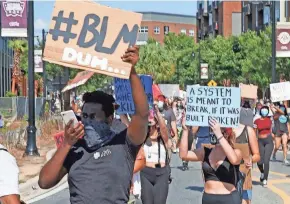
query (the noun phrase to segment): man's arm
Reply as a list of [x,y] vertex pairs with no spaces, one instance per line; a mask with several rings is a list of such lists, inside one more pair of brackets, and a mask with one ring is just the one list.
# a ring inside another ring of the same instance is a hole
[[64,163],[65,160],[72,146],[77,142],[79,138],[83,137],[84,133],[84,128],[82,124],[80,123],[74,128],[73,126],[72,128],[73,121],[71,120],[65,128],[65,136],[64,141],[61,147],[59,147],[55,154],[45,165],[40,172],[38,184],[39,184],[40,188],[45,189],[51,188],[52,187],[56,185],[67,173],[67,169],[63,167]]
[[171,125],[174,135],[174,137],[178,138],[178,134],[177,127],[176,118],[174,113],[172,109],[171,113],[171,117],[170,115],[171,119]]
[[20,204],[20,196],[15,194],[13,195],[9,195],[1,197],[0,198],[0,203],[3,204]]
[[133,99],[135,106],[135,113],[132,117],[131,123],[129,125],[127,133],[133,144],[138,145],[142,144],[145,141],[147,133],[148,125],[149,106],[148,104],[147,97],[140,79],[135,70],[135,65],[137,64],[139,57],[139,48],[135,46],[130,48],[126,51],[125,55],[122,56],[122,60],[125,62],[131,63],[132,65],[132,69],[130,75],[130,82],[132,89],[132,93]]

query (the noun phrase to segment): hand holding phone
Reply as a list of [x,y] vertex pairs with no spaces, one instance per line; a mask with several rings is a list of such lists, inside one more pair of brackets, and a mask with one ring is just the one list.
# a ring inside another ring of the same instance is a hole
[[72,110],[68,110],[70,111],[61,112],[61,115],[65,123],[66,126],[70,121],[71,120],[73,120],[73,124],[71,125],[75,126],[79,123],[78,122],[77,118],[75,114]]

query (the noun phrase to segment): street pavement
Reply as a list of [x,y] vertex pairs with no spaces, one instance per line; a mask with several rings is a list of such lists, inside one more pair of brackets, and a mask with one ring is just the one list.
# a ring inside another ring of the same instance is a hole
[[[181,167],[181,161],[177,155],[173,155],[171,163],[172,169],[173,182],[170,186],[167,204],[176,204],[180,203],[184,204],[201,203],[202,197],[203,185],[203,181],[201,171],[201,163],[189,163],[189,171],[182,172]],[[256,167],[253,172],[253,199],[252,204],[290,204],[290,166],[285,166],[278,160],[282,160],[282,154],[278,153],[277,157],[278,161],[276,162],[271,162],[270,167],[271,172],[269,176],[268,188],[262,187],[258,181],[260,175]],[[69,194],[68,189],[66,189],[54,195],[34,203],[32,204],[69,204]],[[289,157],[290,160],[290,154]]]

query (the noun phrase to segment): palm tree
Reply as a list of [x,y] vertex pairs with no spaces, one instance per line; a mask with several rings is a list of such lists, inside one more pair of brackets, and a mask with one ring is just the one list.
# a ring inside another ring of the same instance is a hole
[[16,39],[15,40],[11,40],[8,42],[8,46],[14,51],[14,62],[13,67],[12,86],[12,93],[16,94],[17,93],[15,89],[17,84],[20,89],[20,91],[22,91],[21,88],[22,88],[21,83],[21,70],[20,63],[22,54],[28,49],[26,40]]

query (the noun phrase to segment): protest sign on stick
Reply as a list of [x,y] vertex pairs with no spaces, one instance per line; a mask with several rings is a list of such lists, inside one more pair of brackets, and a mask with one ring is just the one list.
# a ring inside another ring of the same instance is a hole
[[250,84],[251,85],[242,84],[241,82],[240,86],[241,92],[241,96],[242,98],[253,99],[257,99],[257,93],[258,87],[254,85]]
[[[135,108],[132,96],[132,91],[130,83],[130,81],[125,79],[115,78],[114,79],[114,86],[116,102],[120,107],[117,110],[117,114],[134,114],[135,112]],[[153,81],[151,76],[145,75],[139,75],[145,91],[150,108],[154,107],[153,106],[153,98],[152,85]]]
[[54,8],[52,20],[46,42],[44,53],[44,60],[53,63],[67,67],[81,69],[120,78],[128,79],[131,71],[131,65],[122,61],[121,57],[129,46],[135,45],[139,28],[142,18],[142,14],[116,9],[101,5],[92,1],[56,1]]
[[271,101],[274,102],[278,102],[290,100],[290,82],[280,82],[282,83],[278,83],[270,84]]
[[194,85],[187,87],[187,98],[186,125],[191,126],[208,126],[209,124],[208,122],[210,118],[215,118],[221,125],[221,127],[236,127],[239,125],[240,113],[240,88],[230,87],[209,87],[201,86],[199,87]]

